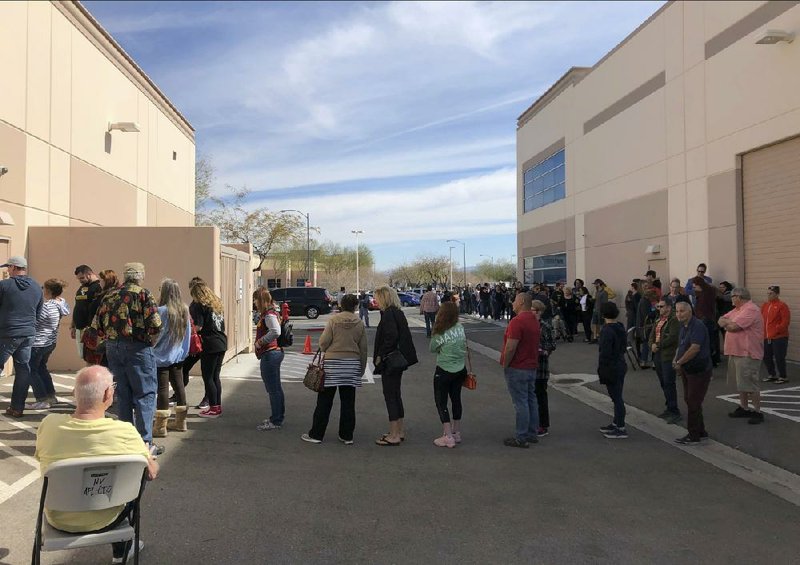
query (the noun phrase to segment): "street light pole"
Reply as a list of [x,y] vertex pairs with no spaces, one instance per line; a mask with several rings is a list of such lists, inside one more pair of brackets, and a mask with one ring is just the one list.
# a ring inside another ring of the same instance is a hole
[[453,287],[453,268],[452,251],[455,247],[450,245],[449,249],[450,257],[449,263],[450,269],[450,290],[452,293]]
[[466,253],[466,244],[460,240],[449,239],[445,241],[449,243],[453,242],[461,244],[463,247],[463,268],[464,288],[468,287],[467,286],[467,276]]
[[355,234],[356,238],[356,295],[360,290],[360,285],[359,262],[359,235],[365,233],[361,230],[351,230],[351,233]]
[[295,212],[306,218],[307,228],[307,254],[306,267],[305,280],[307,283],[310,279],[311,258],[310,247],[310,213],[304,213],[298,210],[294,209],[286,209],[284,210],[280,210],[280,213]]

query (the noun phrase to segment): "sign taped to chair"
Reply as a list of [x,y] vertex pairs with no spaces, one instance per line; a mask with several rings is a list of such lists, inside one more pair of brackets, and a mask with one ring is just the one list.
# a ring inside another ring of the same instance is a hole
[[84,469],[83,474],[83,496],[91,498],[97,496],[107,496],[110,501],[115,480],[116,471],[116,467],[94,467]]

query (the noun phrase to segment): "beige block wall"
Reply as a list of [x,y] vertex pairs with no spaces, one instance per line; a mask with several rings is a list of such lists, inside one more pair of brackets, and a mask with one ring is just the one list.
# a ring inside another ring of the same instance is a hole
[[[569,88],[544,107],[518,131],[518,165],[523,163],[543,147],[564,136],[567,150],[567,199],[518,217],[519,242],[539,228],[574,216],[576,243],[574,254],[576,275],[594,278],[593,269],[618,259],[623,269],[634,268],[617,252],[603,251],[581,240],[581,236],[606,238],[607,224],[594,222],[595,212],[603,208],[604,215],[617,213],[621,226],[629,222],[624,203],[648,194],[660,194],[658,208],[639,204],[637,213],[649,218],[666,218],[662,247],[670,250],[666,265],[670,275],[685,277],[701,261],[709,263],[709,271],[715,279],[738,280],[741,276],[741,253],[737,246],[737,220],[733,212],[737,202],[737,158],[742,153],[800,134],[800,48],[799,44],[755,45],[756,29],[706,61],[704,44],[766,2],[676,2],[666,5],[654,18],[602,61],[578,84]],[[583,136],[581,125],[660,71],[665,71],[666,85]],[[800,30],[800,6],[794,6],[770,22],[768,28]],[[638,244],[628,250],[639,264],[642,260]],[[640,266],[625,276],[640,274]],[[636,230],[629,230],[633,237],[642,237]]]
[[[201,276],[220,292],[220,256],[219,233],[216,227],[184,227],[162,228],[138,227],[31,227],[29,237],[28,254],[31,276],[40,282],[52,277],[61,278],[69,283],[64,295],[71,307],[74,306],[74,296],[79,285],[74,276],[74,267],[80,264],[88,264],[97,271],[110,268],[121,274],[125,261],[142,261],[146,269],[144,286],[156,293],[161,280],[166,277],[174,278],[180,283],[184,301],[190,302],[188,283],[192,276]],[[49,364],[50,368],[57,371],[75,370],[84,365],[77,355],[74,342],[69,335],[70,318],[64,318],[61,323],[57,347]]]
[[[0,178],[0,210],[11,213],[17,226],[0,226],[0,235],[11,236],[10,253],[26,254],[28,226],[82,225],[159,226],[192,226],[194,222],[194,137],[168,118],[165,103],[142,86],[121,61],[122,57],[107,40],[99,40],[100,30],[83,25],[74,5],[60,2],[0,2],[0,67],[3,75],[0,87],[0,164],[10,171]],[[137,121],[141,133],[106,132],[109,121]],[[148,197],[156,200],[155,214],[148,214]]]

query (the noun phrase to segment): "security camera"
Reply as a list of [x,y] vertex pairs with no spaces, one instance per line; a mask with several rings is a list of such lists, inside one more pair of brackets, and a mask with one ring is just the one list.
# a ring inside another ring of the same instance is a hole
[[0,166],[0,176],[2,176],[7,173],[8,173],[8,168],[4,166]]

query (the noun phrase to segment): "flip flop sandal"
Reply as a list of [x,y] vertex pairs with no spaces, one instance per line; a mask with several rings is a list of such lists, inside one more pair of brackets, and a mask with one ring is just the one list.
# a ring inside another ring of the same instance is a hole
[[383,446],[398,446],[402,443],[400,442],[391,442],[386,439],[386,436],[383,436],[375,441],[376,445]]

